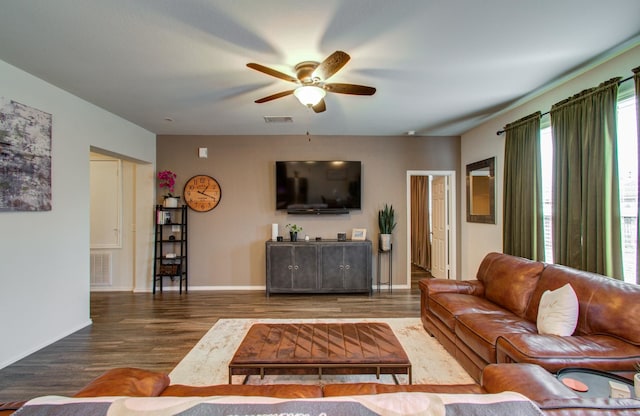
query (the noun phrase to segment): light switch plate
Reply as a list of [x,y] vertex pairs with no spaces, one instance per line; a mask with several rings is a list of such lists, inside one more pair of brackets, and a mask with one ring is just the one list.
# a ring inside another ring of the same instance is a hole
[[198,149],[198,152],[199,158],[207,158],[208,156],[208,148],[204,147],[202,147]]

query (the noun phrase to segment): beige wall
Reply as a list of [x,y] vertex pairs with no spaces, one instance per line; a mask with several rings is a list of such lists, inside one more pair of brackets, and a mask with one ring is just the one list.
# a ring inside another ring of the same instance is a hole
[[[177,173],[177,193],[181,193],[185,182],[195,174],[207,174],[217,179],[222,189],[221,203],[212,211],[207,213],[189,212],[189,264],[190,288],[262,288],[265,284],[265,255],[264,242],[271,237],[271,223],[278,223],[282,234],[287,223],[296,223],[305,227],[302,236],[335,238],[337,232],[351,232],[351,228],[366,228],[369,237],[377,250],[377,211],[386,203],[393,204],[399,218],[394,237],[394,283],[406,283],[407,269],[406,224],[406,171],[411,170],[450,170],[458,172],[460,164],[460,137],[401,137],[322,136],[309,138],[302,136],[157,136],[157,171],[169,169]],[[275,210],[275,183],[274,161],[279,160],[333,160],[338,159],[363,161],[363,209],[346,215],[303,216],[291,215]],[[198,147],[208,147],[208,159],[198,159]]]

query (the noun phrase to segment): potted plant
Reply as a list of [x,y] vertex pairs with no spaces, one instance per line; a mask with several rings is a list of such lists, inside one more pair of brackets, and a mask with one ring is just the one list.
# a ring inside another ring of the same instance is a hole
[[159,188],[167,188],[168,192],[164,196],[164,207],[170,208],[174,208],[178,206],[178,201],[180,197],[177,195],[173,195],[175,184],[176,174],[169,170],[166,170],[158,172],[157,177],[159,181]]
[[304,229],[300,226],[296,224],[287,224],[285,228],[289,229],[290,235],[290,240],[293,242],[297,241],[297,234],[303,230]]
[[387,251],[391,250],[391,235],[396,225],[395,218],[395,213],[392,205],[390,206],[385,203],[384,209],[380,210],[378,214],[378,219],[380,235],[380,251]]

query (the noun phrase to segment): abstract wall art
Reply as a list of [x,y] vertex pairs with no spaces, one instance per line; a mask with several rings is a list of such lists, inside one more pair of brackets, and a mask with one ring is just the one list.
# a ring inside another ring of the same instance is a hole
[[50,114],[6,98],[0,97],[0,211],[51,211],[51,148],[52,118]]

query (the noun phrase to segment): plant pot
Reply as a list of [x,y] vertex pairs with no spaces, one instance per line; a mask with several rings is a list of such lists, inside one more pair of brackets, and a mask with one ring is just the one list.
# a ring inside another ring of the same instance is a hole
[[164,204],[163,204],[165,208],[177,208],[178,206],[178,198],[172,197],[165,197],[164,202]]
[[296,232],[290,232],[290,239],[292,242],[296,242],[297,240],[298,233]]
[[391,249],[391,234],[380,234],[380,242],[379,246],[381,251],[390,251]]
[[635,396],[636,398],[640,398],[640,373],[636,373],[634,376],[634,388]]

